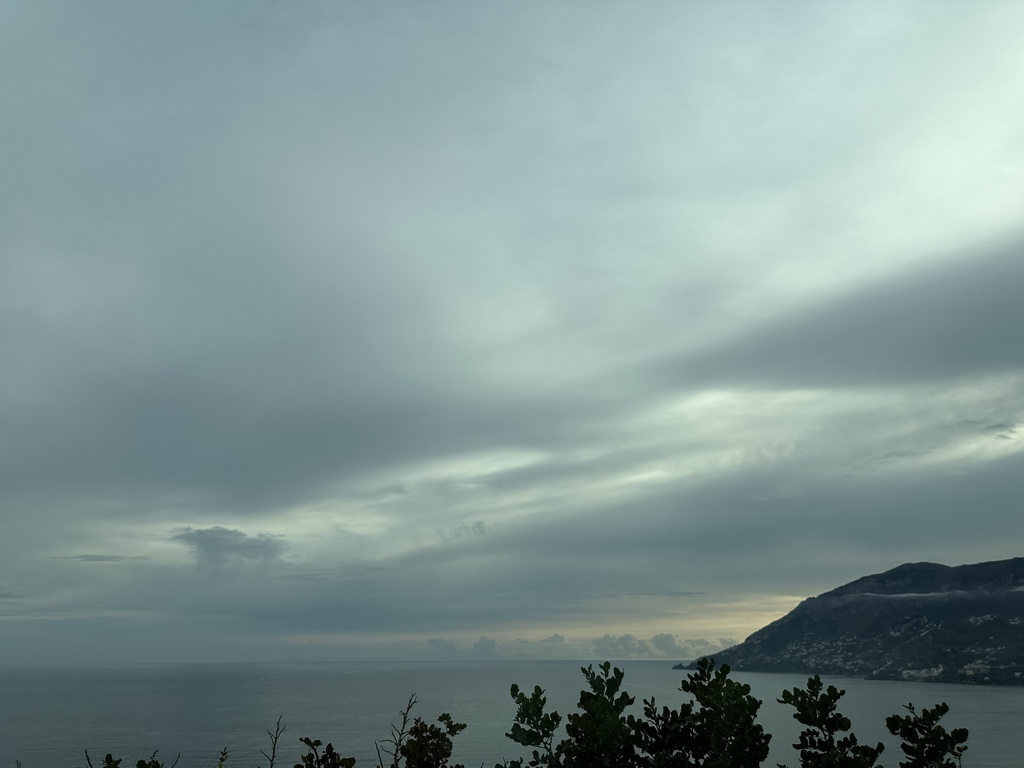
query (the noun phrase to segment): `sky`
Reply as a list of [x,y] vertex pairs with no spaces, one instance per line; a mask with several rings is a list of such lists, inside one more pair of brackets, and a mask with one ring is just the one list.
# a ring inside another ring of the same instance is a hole
[[811,596],[905,562],[970,563],[1024,555],[1024,4],[1012,2],[342,3],[9,1],[0,6],[0,659],[24,664],[407,658],[690,658],[738,641]]

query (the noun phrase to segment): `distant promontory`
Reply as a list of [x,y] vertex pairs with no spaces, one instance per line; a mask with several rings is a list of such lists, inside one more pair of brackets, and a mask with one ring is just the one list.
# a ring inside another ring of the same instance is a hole
[[880,574],[867,576],[803,602],[785,616],[754,633],[743,642],[714,654],[715,660],[738,670],[967,683],[1024,684],[1024,558],[952,567],[931,563],[907,563]]

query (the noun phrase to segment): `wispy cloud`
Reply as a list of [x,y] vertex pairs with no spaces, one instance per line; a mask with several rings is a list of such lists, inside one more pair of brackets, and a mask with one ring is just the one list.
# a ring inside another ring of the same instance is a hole
[[143,555],[135,556],[113,555],[83,554],[71,556],[53,556],[53,559],[59,559],[76,560],[82,562],[118,562],[134,560],[148,560],[150,557]]

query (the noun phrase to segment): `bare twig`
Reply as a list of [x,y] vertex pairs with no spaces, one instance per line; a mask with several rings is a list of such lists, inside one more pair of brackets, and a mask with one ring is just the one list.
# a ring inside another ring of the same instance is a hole
[[[410,696],[407,703],[400,713],[401,721],[399,726],[391,725],[392,737],[381,742],[375,742],[378,758],[378,768],[400,768],[402,747],[409,734],[410,712],[418,700],[415,691]],[[392,748],[384,750],[384,754],[389,755],[391,759],[389,766],[384,766],[381,754],[380,743],[390,744]]]
[[274,768],[276,757],[276,749],[280,737],[286,729],[287,725],[281,727],[281,716],[279,716],[273,733],[267,730],[267,733],[270,738],[271,744],[271,752],[269,755],[261,749],[261,753],[269,762],[268,768]]

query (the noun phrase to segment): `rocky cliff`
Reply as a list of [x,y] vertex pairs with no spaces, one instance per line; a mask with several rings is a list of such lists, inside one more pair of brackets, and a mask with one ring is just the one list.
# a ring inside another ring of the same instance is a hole
[[792,612],[751,635],[744,642],[715,654],[715,660],[738,670],[823,674],[888,679],[915,679],[928,681],[1024,684],[1024,557],[1009,560],[951,567],[930,563],[905,564],[884,573],[867,576],[801,603]]

